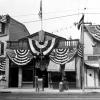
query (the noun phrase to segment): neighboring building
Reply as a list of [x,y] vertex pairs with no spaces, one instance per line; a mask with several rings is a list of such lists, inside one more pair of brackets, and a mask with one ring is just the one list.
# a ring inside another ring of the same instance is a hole
[[[23,88],[28,87],[26,88],[31,88],[35,86],[36,79],[36,75],[39,79],[44,79],[43,83],[44,87],[53,88],[58,88],[59,86],[59,82],[64,81],[66,81],[68,84],[69,88],[79,88],[83,87],[81,85],[82,82],[81,77],[81,56],[82,58],[81,52],[79,48],[80,44],[78,39],[72,40],[73,39],[67,40],[66,39],[55,35],[44,31],[42,30],[31,35],[29,33],[24,25],[16,21],[9,16],[5,16],[8,17],[8,21],[5,23],[4,30],[5,30],[1,38],[1,44],[4,43],[4,50],[0,52],[4,52],[4,54],[0,56],[0,59],[2,59],[4,55],[5,61],[5,69],[3,75],[5,75],[5,81],[3,81],[5,84],[2,84],[2,80],[0,84],[5,86],[3,87],[14,87]],[[1,20],[3,18],[2,16]]]
[[8,87],[8,83],[9,79],[8,80],[9,74],[9,59],[7,55],[6,56],[7,50],[7,41],[13,42],[14,41],[19,41],[17,40],[21,38],[29,35],[29,33],[23,24],[20,23],[12,18],[8,15],[3,15],[5,16],[0,16],[0,78],[1,78],[0,80],[4,80],[4,82],[0,81],[1,86],[4,85]]
[[[84,74],[85,84],[85,88],[100,88],[100,69],[99,71],[100,65],[100,26],[98,25],[86,25],[84,31],[84,60],[85,64],[84,65],[84,69],[85,73]],[[81,40],[83,38],[82,36]]]

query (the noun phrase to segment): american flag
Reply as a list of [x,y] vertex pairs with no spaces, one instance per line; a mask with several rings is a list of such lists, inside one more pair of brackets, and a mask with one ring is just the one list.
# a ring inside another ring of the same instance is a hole
[[83,14],[80,20],[80,22],[79,20],[77,27],[79,31],[80,28],[82,23],[84,23],[84,14]]
[[42,19],[42,0],[40,2],[40,9],[38,14],[40,19]]
[[0,58],[1,59],[2,59],[0,62],[0,71],[5,71],[6,61],[6,59],[2,58]]

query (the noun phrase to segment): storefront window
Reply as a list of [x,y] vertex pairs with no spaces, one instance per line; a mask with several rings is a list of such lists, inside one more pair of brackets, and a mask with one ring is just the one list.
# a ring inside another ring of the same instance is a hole
[[31,70],[25,69],[27,70],[23,70],[23,76],[22,80],[25,82],[29,82],[33,81],[33,70]]

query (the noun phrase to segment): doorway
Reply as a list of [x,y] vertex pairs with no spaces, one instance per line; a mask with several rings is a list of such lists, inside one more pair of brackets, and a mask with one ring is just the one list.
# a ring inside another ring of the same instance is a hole
[[68,71],[70,72],[66,72],[66,79],[68,83],[68,87],[71,88],[76,88],[76,72],[74,71]]
[[94,70],[92,69],[87,69],[87,86],[90,87],[95,87],[94,74]]
[[11,67],[9,70],[9,87],[18,87],[18,67]]
[[42,71],[40,68],[36,68],[36,76],[38,76],[38,78],[43,78],[43,87],[46,88],[48,87],[48,73],[46,69]]

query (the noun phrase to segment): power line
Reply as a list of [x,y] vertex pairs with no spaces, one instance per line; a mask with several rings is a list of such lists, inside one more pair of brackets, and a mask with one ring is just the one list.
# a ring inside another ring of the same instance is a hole
[[[66,17],[73,16],[80,14],[83,14],[81,13],[76,14],[78,13],[74,14],[73,14],[62,16],[55,17],[44,19],[43,20],[43,21],[48,20],[57,19]],[[37,22],[41,20],[33,20],[35,21],[32,21],[22,22],[25,23]]]
[[[70,9],[68,10],[64,10],[56,12],[58,11],[51,12],[47,12],[42,14],[50,14],[57,13],[61,13],[71,11],[76,11],[74,9]],[[27,16],[38,15],[38,13],[32,13],[28,14],[18,15],[12,16],[15,17],[20,17]],[[78,9],[81,10],[83,9]],[[76,10],[77,12],[77,9]]]
[[32,14],[28,14],[18,15],[12,16],[15,17],[19,17],[30,16],[37,15],[39,14],[35,14],[31,13]]

